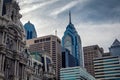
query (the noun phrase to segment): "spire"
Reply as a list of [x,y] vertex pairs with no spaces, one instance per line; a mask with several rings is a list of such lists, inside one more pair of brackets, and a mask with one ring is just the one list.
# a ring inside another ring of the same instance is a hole
[[69,11],[69,22],[71,25],[71,11]]

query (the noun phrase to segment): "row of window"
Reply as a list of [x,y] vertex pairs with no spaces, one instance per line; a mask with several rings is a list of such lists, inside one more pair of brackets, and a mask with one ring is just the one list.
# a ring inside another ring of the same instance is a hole
[[34,43],[37,43],[46,41],[50,41],[51,40],[50,36],[49,38],[45,38],[37,40],[34,40]]

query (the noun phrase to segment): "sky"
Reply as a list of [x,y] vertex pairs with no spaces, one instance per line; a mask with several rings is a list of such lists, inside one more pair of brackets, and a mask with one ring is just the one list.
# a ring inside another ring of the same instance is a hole
[[82,42],[82,46],[99,45],[99,46],[104,48],[105,52],[108,52],[108,48],[112,45],[113,41],[117,38],[120,42],[120,0],[18,0],[21,9],[20,12],[22,14],[22,18],[21,20],[23,24],[23,25],[29,21],[33,24],[34,24],[37,32],[38,37],[52,34],[54,35],[56,30],[57,30],[57,34],[60,39],[61,39],[64,34],[65,29],[66,31],[66,26],[67,26],[69,22],[69,18],[68,13],[69,15],[69,10],[71,11],[72,19],[72,23],[73,23],[81,38]]

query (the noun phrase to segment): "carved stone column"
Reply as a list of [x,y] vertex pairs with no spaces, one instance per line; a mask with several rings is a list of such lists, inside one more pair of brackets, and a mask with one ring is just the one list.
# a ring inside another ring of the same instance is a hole
[[23,72],[23,80],[25,79],[25,66],[23,64],[22,72],[23,70],[22,74]]
[[0,71],[1,73],[2,61],[2,54],[0,54]]
[[3,32],[3,38],[2,36],[3,40],[2,43],[5,44],[6,44],[7,40],[7,33],[5,32]]
[[21,72],[22,70],[21,75],[22,75],[21,78],[23,80],[24,79],[23,75],[24,77],[23,71],[24,73],[23,64],[22,67]]
[[19,80],[19,63],[16,59],[15,62],[15,66],[14,75],[14,77],[15,75],[14,80]]
[[0,80],[4,80],[4,71],[3,73],[4,69],[4,66],[5,56],[2,56],[2,54],[0,54]]
[[2,69],[2,54],[0,54],[0,80],[3,80],[4,76],[3,72],[1,71]]
[[17,63],[17,76],[19,80],[19,60]]
[[4,42],[5,32],[3,32],[2,39],[2,44],[4,44]]
[[5,55],[3,55],[2,58],[2,62],[1,71],[4,72],[4,65],[5,59]]

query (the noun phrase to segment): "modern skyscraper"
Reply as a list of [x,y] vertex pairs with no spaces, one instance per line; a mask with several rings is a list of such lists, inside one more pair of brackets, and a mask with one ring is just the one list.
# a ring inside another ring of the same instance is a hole
[[52,56],[53,65],[54,65],[56,73],[56,79],[58,80],[59,76],[59,72],[61,67],[62,67],[61,58],[61,41],[57,36],[51,35],[47,35],[49,36],[45,36],[41,37],[28,40],[27,41],[27,45],[29,45],[30,52],[40,52],[44,50],[45,51],[49,53],[50,55],[51,56]]
[[71,53],[70,55],[70,51],[67,49],[63,48],[62,51],[62,68],[73,67],[75,66],[75,59],[72,55]]
[[101,48],[97,45],[91,45],[93,46],[89,46],[83,47],[84,55],[84,60],[85,58],[84,63],[85,67],[90,74],[94,76],[95,76],[94,67],[93,59],[98,57],[102,57],[103,49]]
[[83,66],[83,58],[82,45],[80,37],[77,32],[74,26],[71,21],[71,14],[69,11],[69,23],[67,27],[65,33],[64,31],[64,36],[62,38],[62,44],[63,48],[65,48],[69,50],[71,55],[75,58],[75,66]]
[[95,74],[95,78],[98,80],[120,80],[120,57],[116,56],[117,57],[113,56],[105,56],[107,57],[95,58],[94,60],[94,64]]
[[24,26],[26,34],[26,39],[28,39],[37,38],[37,34],[34,26],[32,23],[31,24],[29,20]]
[[120,43],[118,39],[116,39],[113,43],[109,49],[111,54],[111,56],[120,56]]

